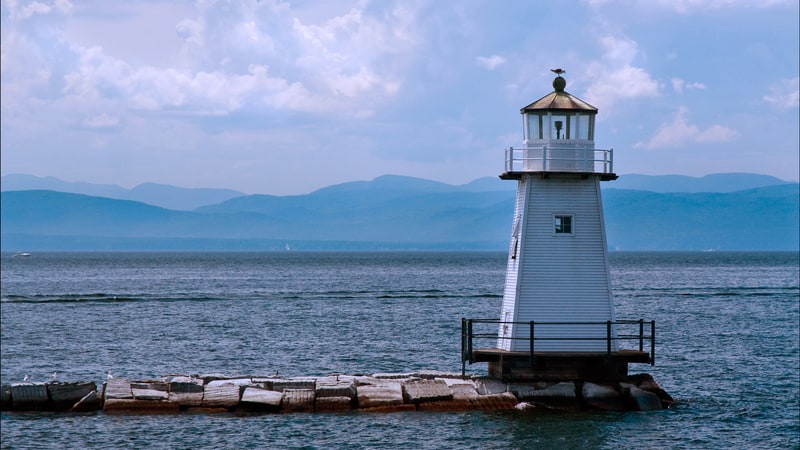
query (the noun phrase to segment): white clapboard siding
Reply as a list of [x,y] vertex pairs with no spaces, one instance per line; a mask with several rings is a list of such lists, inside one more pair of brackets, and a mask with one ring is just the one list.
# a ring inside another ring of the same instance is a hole
[[[520,237],[511,239],[513,248],[515,239],[519,239],[516,259],[511,259],[514,249],[510,250],[501,320],[519,322],[599,322],[614,321],[614,317],[599,180],[595,177],[562,179],[554,178],[523,177],[519,184],[515,216],[521,220]],[[535,351],[606,351],[606,325],[543,326],[535,327],[535,336],[557,338],[565,337],[599,338],[603,340],[579,340],[535,341]],[[499,338],[500,348],[516,351],[527,351],[530,347],[529,341],[530,327],[518,325],[514,328],[508,327],[507,332],[517,340]],[[572,234],[554,234],[554,215],[572,215]],[[612,351],[617,348],[612,340]]]

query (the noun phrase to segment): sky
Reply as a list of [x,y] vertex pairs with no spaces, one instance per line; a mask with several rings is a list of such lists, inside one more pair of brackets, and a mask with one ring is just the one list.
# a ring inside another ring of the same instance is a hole
[[185,187],[228,188],[250,194],[301,195],[325,186],[392,174],[419,177],[457,185],[503,172],[505,148],[522,145],[521,108],[552,91],[553,67],[566,69],[566,90],[598,108],[595,147],[614,150],[614,171],[619,175],[632,174],[701,176],[713,173],[750,172],[797,182],[800,169],[800,18],[798,0],[566,0],[562,1],[428,0],[230,0],[165,1],[49,0],[1,0],[0,171],[127,187],[149,182]]

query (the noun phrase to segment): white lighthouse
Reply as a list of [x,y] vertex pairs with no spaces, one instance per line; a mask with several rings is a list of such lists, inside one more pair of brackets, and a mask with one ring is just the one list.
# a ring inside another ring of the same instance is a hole
[[[628,362],[654,362],[654,324],[641,321],[618,321],[615,316],[609,267],[600,182],[615,179],[612,150],[595,149],[594,128],[597,108],[565,91],[566,82],[557,68],[552,92],[521,109],[524,139],[520,148],[507,148],[502,179],[518,181],[509,246],[503,299],[500,320],[464,319],[462,331],[463,361],[489,363],[490,374],[507,379],[621,379],[626,376]],[[498,326],[495,348],[473,349],[473,340],[490,336],[487,332],[473,330],[473,326],[485,327]],[[626,339],[638,341],[638,350],[620,350],[620,342]],[[650,353],[644,350],[644,340],[650,340]]]
[[[597,150],[594,144],[594,126],[597,108],[564,91],[567,82],[559,75],[553,82],[554,91],[522,109],[524,139],[522,147],[507,149],[505,171],[500,178],[518,180],[513,226],[511,236],[501,317],[502,323],[498,348],[511,351],[528,350],[529,327],[514,324],[532,321],[544,323],[534,332],[542,339],[534,344],[538,350],[567,352],[604,351],[608,344],[601,339],[585,339],[606,337],[607,331],[602,322],[615,321],[601,198],[600,181],[617,179],[613,169],[612,150]],[[544,325],[555,321],[563,325]]]

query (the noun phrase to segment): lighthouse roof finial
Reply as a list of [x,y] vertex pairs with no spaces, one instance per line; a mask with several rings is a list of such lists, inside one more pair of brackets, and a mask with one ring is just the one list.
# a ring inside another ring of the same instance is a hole
[[566,84],[566,80],[562,76],[566,71],[560,67],[556,69],[549,69],[558,75],[553,82],[553,87],[556,92],[564,92]]

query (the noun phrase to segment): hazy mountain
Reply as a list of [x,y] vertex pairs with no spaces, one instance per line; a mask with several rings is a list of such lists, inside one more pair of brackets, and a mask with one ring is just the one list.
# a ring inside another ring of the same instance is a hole
[[[1,194],[0,223],[3,250],[82,249],[277,250],[289,243],[293,249],[484,249],[505,250],[510,232],[516,182],[499,182],[508,189],[498,190],[489,179],[458,186],[405,177],[386,176],[367,182],[346,183],[295,196],[250,195],[237,197],[192,211],[177,211],[137,202],[42,190],[6,191]],[[800,184],[783,182],[777,185],[726,193],[666,193],[606,188],[603,195],[609,248],[624,250],[798,250],[800,243]],[[473,190],[486,182],[487,191]]]
[[246,195],[241,192],[228,189],[182,188],[169,185],[150,183],[143,183],[131,189],[126,189],[116,185],[83,183],[79,182],[67,182],[51,177],[38,177],[30,175],[17,174],[3,175],[1,185],[3,191],[40,190],[48,190],[60,192],[81,194],[116,199],[137,201],[175,210],[191,210],[201,206],[218,203],[231,198]]
[[680,175],[661,175],[657,176],[649,175],[630,174],[621,176],[613,182],[604,184],[604,188],[642,190],[665,193],[670,192],[716,192],[725,193],[776,185],[787,184],[787,182],[771,176],[766,175],[743,173],[721,173],[707,175],[700,178]]

